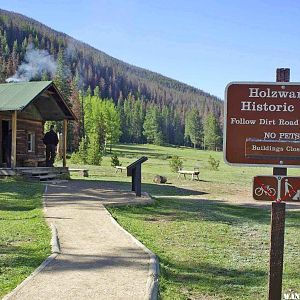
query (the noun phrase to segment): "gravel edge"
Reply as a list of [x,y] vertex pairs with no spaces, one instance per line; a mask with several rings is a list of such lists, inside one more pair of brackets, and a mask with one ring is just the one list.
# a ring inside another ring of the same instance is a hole
[[[133,240],[133,242],[145,252],[149,255],[149,266],[148,277],[146,285],[146,290],[144,300],[156,300],[158,299],[159,287],[159,261],[156,255],[143,244],[121,226],[113,217],[105,207],[106,212],[110,218],[112,223],[115,225],[128,236]],[[144,205],[149,204],[154,202],[154,201],[148,193],[143,193],[143,195],[148,197],[147,201],[146,199],[144,203],[138,203]],[[117,205],[106,205],[109,206],[119,206]],[[138,204],[134,202],[133,202],[132,204]]]

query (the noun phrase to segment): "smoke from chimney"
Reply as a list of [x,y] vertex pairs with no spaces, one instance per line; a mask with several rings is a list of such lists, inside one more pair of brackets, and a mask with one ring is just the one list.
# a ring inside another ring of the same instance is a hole
[[53,56],[50,55],[48,51],[44,50],[35,49],[33,44],[28,45],[24,59],[24,61],[18,68],[15,74],[11,77],[5,80],[8,82],[14,82],[29,81],[34,78],[41,78],[44,73],[46,73],[53,77],[56,71],[57,66]]

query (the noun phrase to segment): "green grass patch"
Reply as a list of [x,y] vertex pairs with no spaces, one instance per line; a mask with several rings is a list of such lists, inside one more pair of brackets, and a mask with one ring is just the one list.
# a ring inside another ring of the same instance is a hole
[[42,198],[43,186],[37,183],[25,182],[19,180],[7,179],[0,179],[0,297],[8,293],[27,277],[39,266],[50,253],[50,248],[49,244],[51,235],[43,217],[42,206]]
[[[154,205],[142,207],[109,208],[113,215],[121,225],[134,235],[143,243],[158,255],[161,268],[160,289],[161,299],[205,299],[210,296],[214,299],[267,299],[269,248],[270,215],[269,210],[227,205],[213,201],[195,200],[157,199]],[[292,288],[297,291],[300,286],[299,270],[300,266],[299,252],[300,244],[299,220],[300,212],[288,212],[286,225],[285,259],[283,288],[284,292]]]
[[[156,198],[155,204],[141,207],[109,208],[113,215],[120,224],[139,239],[159,257],[161,269],[160,286],[160,295],[162,299],[235,299],[248,300],[267,299],[269,259],[270,227],[270,210],[263,208],[250,208],[243,205],[237,206],[228,204],[225,200],[247,198],[248,204],[256,201],[251,199],[252,177],[258,175],[272,175],[272,168],[230,167],[223,162],[223,153],[199,150],[183,147],[169,147],[150,145],[126,145],[115,146],[112,152],[117,154],[124,167],[143,155],[150,159],[142,165],[142,190],[148,192]],[[288,292],[289,288],[299,292],[300,286],[299,270],[300,266],[299,250],[300,246],[300,211],[289,212],[286,221],[283,291]],[[107,184],[115,183],[118,188],[130,190],[130,178],[124,173],[116,173],[110,165],[110,155],[108,153],[103,159],[102,166],[83,166],[89,169],[91,175],[88,180],[98,180]],[[178,179],[176,173],[172,173],[169,167],[169,159],[176,154],[183,160],[183,168],[189,170],[200,166],[200,181]],[[218,171],[211,170],[208,161],[210,155],[221,162]],[[163,185],[153,184],[154,175],[166,176],[169,184]],[[297,169],[289,169],[289,176],[299,176]]]

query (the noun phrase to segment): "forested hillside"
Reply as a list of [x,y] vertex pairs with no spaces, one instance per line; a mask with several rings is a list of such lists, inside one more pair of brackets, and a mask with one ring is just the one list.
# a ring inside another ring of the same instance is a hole
[[[55,63],[55,68],[34,72],[28,80],[53,79],[76,111],[80,121],[84,123],[83,108],[76,101],[82,102],[85,97],[94,95],[102,99],[112,99],[116,106],[120,116],[121,132],[120,139],[124,142],[165,142],[173,144],[179,144],[189,143],[201,145],[200,138],[194,143],[190,134],[185,134],[186,128],[186,117],[193,110],[197,112],[200,122],[204,123],[207,116],[213,115],[218,122],[222,121],[223,111],[223,103],[220,99],[200,90],[150,71],[127,64],[65,34],[54,30],[34,20],[16,13],[0,10],[0,81],[4,82],[18,71],[20,73],[20,65],[30,59],[28,51],[33,50],[41,57]],[[83,123],[77,131],[84,136],[84,124]],[[154,120],[155,128],[147,122],[147,118]],[[155,137],[149,137],[149,131],[155,131]],[[151,111],[151,116],[146,117],[146,111]],[[146,121],[146,128],[143,126]],[[198,70],[202,72],[206,70]]]

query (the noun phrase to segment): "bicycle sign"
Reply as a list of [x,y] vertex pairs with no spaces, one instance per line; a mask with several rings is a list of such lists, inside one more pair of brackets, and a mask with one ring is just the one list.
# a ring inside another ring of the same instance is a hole
[[277,198],[278,182],[276,176],[255,176],[253,182],[253,198],[256,200],[268,200],[275,201]]
[[268,185],[264,185],[264,187],[262,186],[258,187],[254,190],[254,194],[259,197],[261,197],[264,193],[266,196],[275,197],[276,195],[276,190]]
[[255,176],[253,182],[253,198],[256,200],[284,201],[300,201],[300,177],[275,176]]

